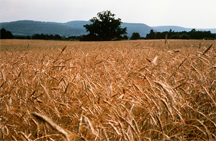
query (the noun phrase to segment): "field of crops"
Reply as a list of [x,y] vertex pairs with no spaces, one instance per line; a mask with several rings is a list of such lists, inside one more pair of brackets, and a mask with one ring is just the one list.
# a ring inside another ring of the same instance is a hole
[[216,50],[215,41],[197,40],[168,40],[167,44],[162,40],[148,40],[104,42],[78,42],[56,41],[24,40],[1,40],[0,63],[0,140],[73,140],[108,140],[112,141],[117,140],[125,141],[142,140],[216,140]]

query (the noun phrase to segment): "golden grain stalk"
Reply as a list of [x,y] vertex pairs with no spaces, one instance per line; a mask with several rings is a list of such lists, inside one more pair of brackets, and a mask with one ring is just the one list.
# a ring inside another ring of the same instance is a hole
[[54,129],[64,136],[67,140],[68,141],[70,141],[70,134],[66,131],[64,130],[66,129],[64,129],[55,123],[48,117],[44,115],[34,112],[32,113],[31,114],[38,119],[47,123]]

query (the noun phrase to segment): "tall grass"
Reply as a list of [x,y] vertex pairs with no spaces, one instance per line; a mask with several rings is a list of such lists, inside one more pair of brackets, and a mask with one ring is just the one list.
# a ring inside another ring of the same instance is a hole
[[[3,40],[2,47],[0,54],[0,105],[0,139],[3,140],[216,140],[216,57],[216,50],[214,41],[197,41],[193,40],[185,41],[167,40],[167,45],[164,44],[164,40],[140,41],[108,42],[62,42],[58,42],[59,46],[51,47],[55,42],[46,43],[43,48],[43,41],[38,41],[39,45],[33,42],[34,47],[31,47],[31,42],[25,43],[29,45],[27,50],[25,47],[19,49],[15,48],[6,50],[7,42]],[[20,47],[21,43],[18,43],[16,46]]]

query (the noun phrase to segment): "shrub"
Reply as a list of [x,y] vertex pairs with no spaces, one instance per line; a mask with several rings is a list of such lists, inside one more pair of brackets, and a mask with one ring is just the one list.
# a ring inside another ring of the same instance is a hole
[[140,39],[140,34],[137,32],[133,32],[131,38],[129,39],[134,40]]

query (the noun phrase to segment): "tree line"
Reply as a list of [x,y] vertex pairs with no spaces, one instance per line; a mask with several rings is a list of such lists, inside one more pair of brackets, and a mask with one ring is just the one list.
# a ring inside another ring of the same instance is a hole
[[153,31],[153,29],[149,31],[151,32],[147,34],[145,38],[146,39],[165,39],[166,35],[168,39],[215,39],[215,37],[216,35],[212,33],[209,31],[197,31],[196,29],[192,29],[192,30],[188,32],[187,31],[175,32],[171,30],[173,29],[171,29],[168,31],[161,32]]
[[50,34],[35,34],[31,36],[29,35],[14,35],[9,31],[5,30],[7,29],[2,28],[0,31],[0,39],[34,39],[49,40],[80,40],[81,36],[71,36],[66,38],[66,37],[58,35],[59,34],[51,35],[53,34],[48,35]]
[[[184,31],[180,32],[175,32],[170,29],[170,31],[158,32],[153,31],[153,29],[145,36],[147,37],[141,37],[139,33],[138,32],[134,32],[130,38],[129,37],[125,35],[121,37],[117,38],[113,38],[112,40],[126,40],[131,39],[129,40],[148,39],[165,39],[166,34],[167,36],[167,38],[170,39],[210,39],[214,40],[216,35],[211,33],[210,31],[197,31],[194,29],[188,32]],[[75,36],[71,36],[67,37],[61,36],[57,34],[53,35],[43,34],[35,34],[31,36],[27,35],[28,36],[20,35],[14,35],[9,31],[8,31],[3,28],[3,29],[0,30],[0,39],[32,39],[51,40],[61,40],[80,41],[103,41],[102,39],[98,39],[98,38],[94,36],[92,37],[89,35]]]

